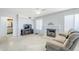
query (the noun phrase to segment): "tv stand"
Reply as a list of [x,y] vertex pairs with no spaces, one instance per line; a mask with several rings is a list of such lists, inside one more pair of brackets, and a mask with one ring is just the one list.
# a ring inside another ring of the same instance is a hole
[[21,31],[21,35],[33,34],[33,29],[22,29]]
[[24,27],[25,28],[21,29],[21,35],[32,34],[33,34],[33,32],[32,25],[30,24],[24,24],[23,28]]

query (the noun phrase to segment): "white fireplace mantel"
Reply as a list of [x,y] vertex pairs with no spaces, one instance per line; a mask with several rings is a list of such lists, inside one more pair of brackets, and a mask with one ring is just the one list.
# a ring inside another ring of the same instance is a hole
[[56,33],[60,33],[64,30],[64,26],[60,25],[46,25],[48,26],[44,26],[45,33],[46,35],[47,29],[56,29]]

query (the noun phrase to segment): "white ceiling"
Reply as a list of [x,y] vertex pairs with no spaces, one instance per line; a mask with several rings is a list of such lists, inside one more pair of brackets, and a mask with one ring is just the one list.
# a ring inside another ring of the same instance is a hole
[[[6,16],[4,15],[9,16],[19,14],[22,16],[29,17],[36,17],[49,14],[51,13],[60,12],[61,11],[71,9],[69,8],[42,8],[45,10],[40,13],[42,14],[36,14],[35,12],[36,8],[0,8],[0,15],[2,16]],[[40,7],[39,9],[41,9]]]

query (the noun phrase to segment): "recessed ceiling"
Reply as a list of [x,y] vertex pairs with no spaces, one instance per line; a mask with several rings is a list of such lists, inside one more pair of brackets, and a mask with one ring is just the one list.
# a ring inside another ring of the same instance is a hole
[[42,10],[40,14],[36,14],[35,11],[37,8],[0,8],[0,15],[3,16],[9,16],[19,14],[22,16],[29,17],[36,17],[49,14],[51,13],[60,12],[61,11],[71,9],[69,8],[39,8],[39,10]]

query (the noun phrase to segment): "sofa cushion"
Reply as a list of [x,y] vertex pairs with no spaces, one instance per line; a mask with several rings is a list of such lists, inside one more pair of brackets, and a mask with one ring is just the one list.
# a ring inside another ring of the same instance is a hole
[[55,40],[61,43],[64,43],[66,39],[65,37],[61,36],[57,35],[59,36],[56,36]]
[[79,33],[73,33],[69,35],[68,40],[66,44],[66,46],[68,49],[72,46],[74,41],[79,38]]
[[55,48],[59,47],[63,47],[64,44],[59,42],[55,40],[48,40],[46,44],[51,47],[54,48],[55,46]]
[[70,30],[69,31],[67,35],[66,34],[66,39],[68,39],[69,35],[73,34],[74,33],[79,33],[79,31],[77,31],[73,29],[72,29]]

